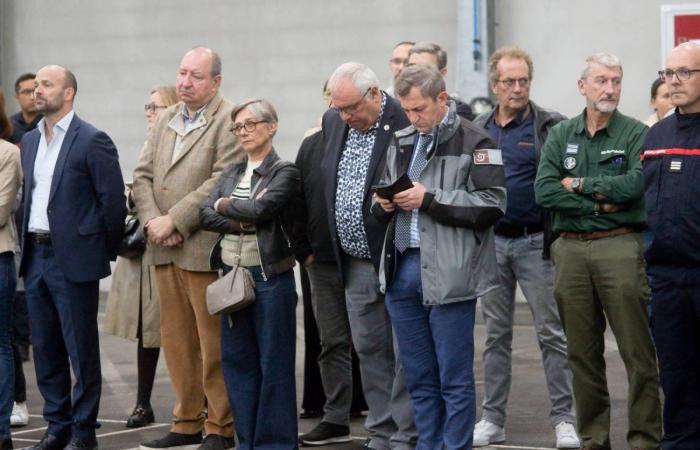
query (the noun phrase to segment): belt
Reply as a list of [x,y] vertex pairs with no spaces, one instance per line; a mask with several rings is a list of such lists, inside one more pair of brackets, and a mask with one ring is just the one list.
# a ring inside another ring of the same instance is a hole
[[624,226],[608,230],[601,230],[589,232],[572,232],[564,231],[560,233],[560,237],[567,239],[590,240],[594,240],[622,235],[630,233],[638,232],[639,228],[628,226]]
[[510,238],[515,238],[522,237],[542,232],[544,228],[542,224],[535,224],[527,226],[521,226],[506,224],[500,224],[495,227],[494,231],[496,235],[503,237]]
[[28,232],[27,234],[27,238],[31,241],[41,245],[50,245],[51,243],[51,237],[49,233],[42,233]]

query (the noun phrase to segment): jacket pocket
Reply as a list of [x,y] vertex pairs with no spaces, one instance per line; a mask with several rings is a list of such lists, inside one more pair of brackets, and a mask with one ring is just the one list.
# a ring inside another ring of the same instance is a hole
[[91,223],[78,225],[78,231],[80,235],[87,235],[99,233],[103,231],[102,223],[95,222]]

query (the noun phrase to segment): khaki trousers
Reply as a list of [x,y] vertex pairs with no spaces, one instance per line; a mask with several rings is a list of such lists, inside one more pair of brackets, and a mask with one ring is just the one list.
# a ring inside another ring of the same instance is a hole
[[630,447],[651,450],[658,449],[661,436],[661,417],[658,372],[655,353],[650,334],[647,315],[648,287],[642,251],[643,247],[642,238],[638,232],[594,240],[557,239],[552,246],[552,255],[555,265],[555,277],[554,294],[558,304],[568,344],[568,357],[573,376],[573,386],[579,433],[584,447],[594,449],[610,449],[610,399],[607,387],[604,334],[607,320],[615,337],[628,377],[628,415],[629,425],[627,440]]
[[[186,434],[194,434],[204,429],[207,434],[215,434],[229,437],[233,437],[233,419],[224,382],[221,364],[220,337],[220,318],[209,314],[206,307],[205,295],[207,286],[217,279],[216,272],[194,272],[181,269],[172,264],[156,266],[156,278],[161,301],[161,312],[160,319],[163,349],[167,366],[175,393],[175,401],[171,431]],[[202,414],[205,396],[208,401],[208,416],[205,420]]]

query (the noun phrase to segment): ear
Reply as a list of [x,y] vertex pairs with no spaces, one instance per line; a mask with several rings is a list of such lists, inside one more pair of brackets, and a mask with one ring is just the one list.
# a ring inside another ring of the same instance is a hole
[[490,84],[491,90],[493,94],[497,96],[497,92],[496,89],[498,81],[491,81]]
[[222,75],[220,74],[213,78],[214,84],[214,89],[217,90],[218,90],[221,84],[222,79]]
[[437,96],[437,100],[440,106],[446,106],[448,102],[449,98],[449,94],[445,91],[441,91]]
[[270,131],[270,136],[274,136],[276,134],[277,130],[277,123],[269,122],[267,124],[268,128]]
[[443,78],[446,77],[447,73],[447,67],[443,67],[445,68],[439,70],[439,71]]
[[580,78],[577,82],[578,89],[581,95],[584,96],[585,96],[585,81],[581,79]]
[[75,89],[71,87],[69,87],[64,89],[63,94],[64,101],[71,101],[74,99],[75,93]]

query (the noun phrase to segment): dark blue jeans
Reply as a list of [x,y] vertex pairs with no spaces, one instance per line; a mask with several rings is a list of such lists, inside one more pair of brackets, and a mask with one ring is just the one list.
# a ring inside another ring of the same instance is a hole
[[[32,329],[32,339],[38,388],[44,400],[43,416],[49,424],[47,432],[63,439],[77,438],[91,443],[95,438],[95,428],[99,427],[97,420],[102,385],[97,322],[99,285],[98,281],[75,283],[66,279],[55,256],[51,245],[38,244],[29,240],[25,246],[27,270],[24,278],[27,302]],[[75,376],[75,383],[71,393],[71,368]]]
[[406,383],[411,396],[419,437],[416,450],[443,450],[471,449],[476,410],[475,403],[475,388],[473,368],[474,346],[473,332],[475,316],[475,300],[434,306],[423,305],[420,265],[420,251],[410,249],[398,256],[396,272],[386,294],[386,304],[398,342],[400,357],[404,367]]
[[255,280],[256,299],[253,304],[232,314],[230,325],[228,316],[222,316],[221,341],[222,365],[226,385],[235,420],[236,433],[240,443],[239,450],[286,450],[298,448],[295,378],[296,318],[295,313],[297,297],[292,269],[264,281],[260,267],[251,267],[251,271]]
[[10,417],[13,405],[14,389],[14,361],[13,352],[10,342],[10,334],[13,298],[16,286],[16,278],[14,256],[12,252],[2,252],[0,256],[0,439],[8,438],[10,434]]

